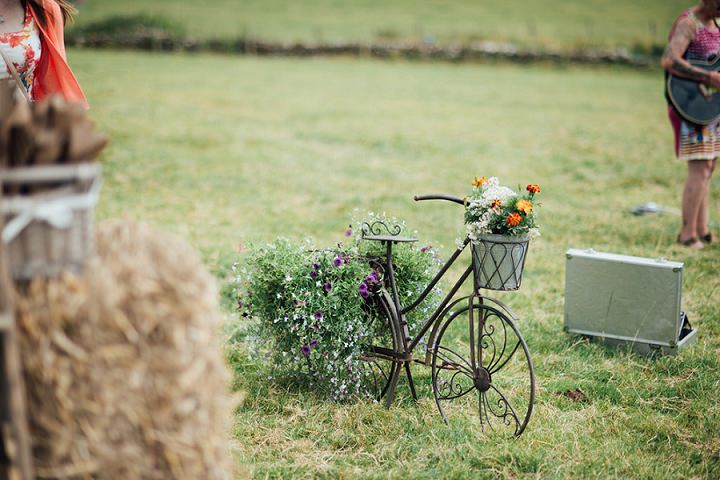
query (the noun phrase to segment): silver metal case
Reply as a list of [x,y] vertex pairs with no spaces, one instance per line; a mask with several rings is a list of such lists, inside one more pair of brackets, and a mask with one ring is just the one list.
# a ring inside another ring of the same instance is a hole
[[591,249],[585,250],[569,249],[566,254],[565,301],[564,328],[571,333],[594,337],[611,345],[629,347],[639,353],[648,354],[658,352],[666,354],[673,354],[696,341],[696,331],[684,324],[684,316],[681,312],[681,301],[683,264],[662,259],[653,259],[597,252]]

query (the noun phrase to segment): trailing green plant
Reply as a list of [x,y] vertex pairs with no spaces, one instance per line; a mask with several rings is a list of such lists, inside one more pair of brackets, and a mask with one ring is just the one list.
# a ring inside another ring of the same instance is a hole
[[[309,243],[297,245],[283,238],[251,251],[242,261],[235,266],[235,292],[240,321],[250,321],[249,336],[252,352],[271,378],[311,389],[336,401],[345,401],[358,397],[372,397],[371,376],[368,365],[361,358],[365,345],[385,336],[387,327],[372,306],[372,296],[382,282],[382,275],[371,260],[380,256],[381,250],[377,243],[362,240],[351,225],[346,233],[349,243],[326,249],[315,249]],[[394,264],[399,293],[404,303],[412,302],[436,273],[439,260],[432,247],[401,244],[394,249]],[[437,303],[439,295],[430,295],[415,315],[407,319],[412,330],[418,327],[424,313]]]

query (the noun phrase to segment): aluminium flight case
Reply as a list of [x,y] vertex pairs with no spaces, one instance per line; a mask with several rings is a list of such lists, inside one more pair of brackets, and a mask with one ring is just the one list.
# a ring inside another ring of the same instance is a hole
[[653,259],[597,252],[591,249],[585,250],[569,249],[566,255],[565,300],[564,329],[571,333],[592,337],[610,345],[628,348],[642,354],[662,353],[672,355],[696,342],[696,330],[691,327],[681,307],[683,264],[662,259]]

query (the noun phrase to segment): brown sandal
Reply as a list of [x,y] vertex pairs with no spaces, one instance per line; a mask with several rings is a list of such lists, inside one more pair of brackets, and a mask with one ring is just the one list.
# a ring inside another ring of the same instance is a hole
[[[677,236],[676,242],[681,245],[688,247],[691,247],[699,242],[698,238],[694,237],[691,237],[683,241],[680,235]],[[700,247],[696,249],[699,249],[703,247]]]

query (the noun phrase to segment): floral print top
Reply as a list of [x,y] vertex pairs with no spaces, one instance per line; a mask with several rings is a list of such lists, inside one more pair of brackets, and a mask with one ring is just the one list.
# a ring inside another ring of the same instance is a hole
[[[22,30],[0,34],[0,47],[9,59],[11,60],[31,98],[33,98],[32,89],[35,71],[41,55],[41,42],[39,32],[31,14],[28,5],[25,10],[25,17]],[[0,79],[12,78],[11,71],[2,57],[0,57]]]

